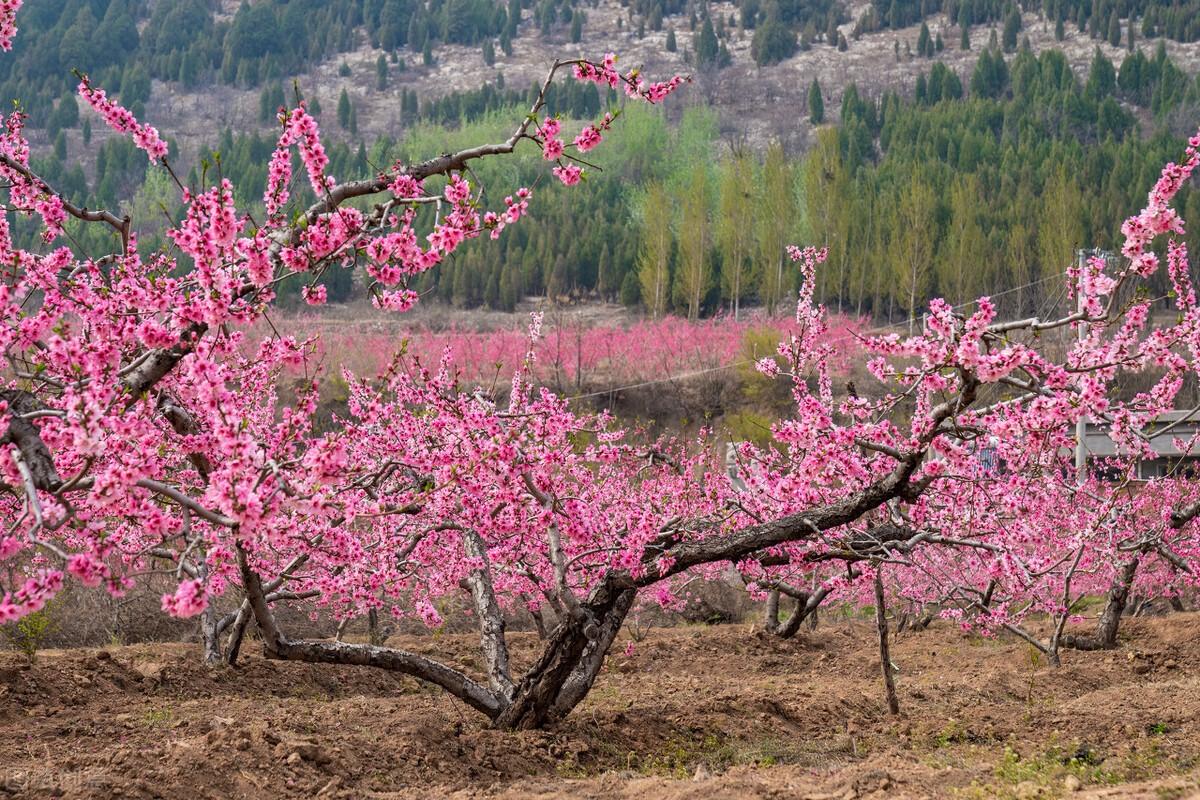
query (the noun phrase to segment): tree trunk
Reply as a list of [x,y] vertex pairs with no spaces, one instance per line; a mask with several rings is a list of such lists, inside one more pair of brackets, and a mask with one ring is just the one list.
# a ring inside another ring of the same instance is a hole
[[244,600],[230,626],[230,630],[224,653],[224,661],[229,666],[236,666],[244,636],[252,613],[250,604],[248,600]]
[[1109,592],[1106,604],[1097,624],[1096,634],[1092,636],[1063,636],[1063,645],[1078,650],[1102,650],[1115,649],[1117,645],[1117,637],[1121,618],[1128,602],[1130,591],[1140,560],[1135,556],[1123,565]]
[[793,612],[783,624],[778,626],[776,632],[780,637],[785,639],[794,637],[805,620],[813,620],[819,606],[828,594],[829,590],[823,587],[813,593],[797,592],[791,593],[795,600],[796,604]]
[[886,700],[890,714],[899,715],[899,705],[893,678],[889,644],[888,627],[882,577],[882,567],[876,570],[874,583],[875,601],[875,611],[879,642],[879,649]]
[[769,633],[776,634],[779,632],[780,624],[779,617],[780,607],[780,591],[777,589],[771,589],[768,594],[765,607],[764,630]]
[[616,636],[636,596],[636,588],[618,589],[607,581],[596,588],[587,602],[563,618],[550,637],[541,657],[517,684],[511,703],[493,719],[494,727],[504,729],[536,729],[562,719],[585,697],[598,674],[608,650]]
[[220,639],[220,630],[216,607],[210,602],[201,615],[201,630],[204,652],[204,659],[207,664],[212,665],[220,663],[222,658]]

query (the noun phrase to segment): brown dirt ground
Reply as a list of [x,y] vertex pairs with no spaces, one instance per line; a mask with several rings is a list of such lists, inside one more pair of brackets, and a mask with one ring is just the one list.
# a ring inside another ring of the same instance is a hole
[[[900,637],[893,649],[903,713],[897,720],[885,715],[870,629],[860,622],[832,621],[792,642],[778,641],[746,625],[657,629],[627,657],[615,655],[586,703],[554,731],[507,733],[486,729],[478,716],[447,696],[409,679],[369,669],[278,663],[251,654],[241,669],[206,669],[193,645],[151,645],[43,652],[31,668],[15,652],[0,653],[0,797],[379,798],[435,797],[730,798],[984,797],[1200,798],[1200,613],[1129,622],[1123,649],[1109,653],[1067,653],[1059,670],[1033,660],[1028,645],[970,637],[946,625]],[[392,643],[442,655],[468,669],[477,666],[472,636],[397,637]],[[518,634],[515,656],[528,660],[536,641]]]

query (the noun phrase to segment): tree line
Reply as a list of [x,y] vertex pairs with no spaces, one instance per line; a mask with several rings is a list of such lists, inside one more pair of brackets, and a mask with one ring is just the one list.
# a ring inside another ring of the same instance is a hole
[[[697,317],[759,303],[774,311],[796,288],[796,276],[783,262],[785,244],[810,242],[830,247],[830,262],[820,276],[819,299],[842,310],[892,320],[914,317],[932,295],[963,303],[984,292],[1001,295],[1012,310],[1033,310],[1079,247],[1113,248],[1115,225],[1132,211],[1160,162],[1181,143],[1178,133],[1200,105],[1200,87],[1168,58],[1161,45],[1151,56],[1135,49],[1117,69],[1098,51],[1084,80],[1076,78],[1062,52],[1021,50],[1007,61],[999,48],[985,50],[969,77],[938,63],[917,79],[912,95],[867,96],[852,85],[843,94],[838,125],[820,128],[814,147],[800,158],[773,143],[760,153],[722,141],[715,111],[696,105],[674,126],[655,108],[628,109],[622,136],[588,168],[584,193],[539,177],[540,156],[532,150],[503,164],[504,174],[481,174],[485,186],[516,181],[535,188],[530,211],[541,224],[512,226],[492,248],[469,243],[445,265],[422,276],[420,290],[457,306],[511,310],[527,295],[545,296],[564,302],[596,297],[643,308],[653,317],[670,312]],[[398,160],[406,163],[443,150],[445,141],[502,137],[514,111],[502,103],[520,93],[486,88],[427,107],[433,121],[417,124],[402,140],[330,143],[330,172],[338,177],[370,175]],[[91,181],[74,161],[55,153],[34,161],[43,176],[95,207],[116,207],[162,222],[143,227],[144,244],[151,248],[173,202],[169,177],[149,168],[123,139],[101,144]],[[233,177],[239,202],[252,205],[262,197],[273,136],[224,133],[186,179],[197,187],[221,175]],[[595,118],[602,98],[584,86],[555,99],[570,117]],[[344,271],[329,286],[330,301],[350,300],[358,292],[353,271]],[[1178,200],[1186,214],[1200,214],[1200,195],[1185,187]],[[36,246],[34,226],[17,219],[13,234],[27,246]],[[453,108],[460,109],[457,126],[445,124]],[[103,234],[80,230],[81,243]],[[296,204],[311,199],[297,186]],[[824,106],[809,111],[819,123]]]

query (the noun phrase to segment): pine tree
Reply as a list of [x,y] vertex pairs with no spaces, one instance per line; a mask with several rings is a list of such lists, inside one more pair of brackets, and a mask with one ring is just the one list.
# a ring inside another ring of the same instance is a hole
[[970,35],[969,26],[963,24],[961,27],[960,50],[965,51],[970,50]]
[[493,66],[495,62],[495,50],[493,45],[491,39],[486,39],[482,49],[483,60],[486,66]]
[[573,15],[570,32],[570,39],[572,43],[580,43],[582,36],[582,14],[578,12]]
[[810,122],[814,125],[818,125],[824,123],[824,105],[822,93],[818,80],[814,77],[809,90],[808,96],[809,116]]
[[1111,13],[1108,25],[1108,41],[1113,47],[1117,47],[1121,44],[1122,35],[1120,20],[1116,8]]
[[710,17],[706,17],[702,28],[697,40],[695,56],[697,67],[712,66],[716,64],[719,53],[719,46]]
[[381,54],[377,57],[376,66],[376,75],[377,79],[376,86],[377,90],[382,91],[386,90],[388,83],[389,72],[388,63],[385,55]]
[[1012,52],[1017,48],[1018,35],[1021,29],[1021,20],[1020,13],[1016,6],[1012,6],[1007,14],[1004,25],[1003,34],[1003,48],[1005,52]]
[[673,53],[677,52],[677,43],[675,33],[673,29],[668,31],[665,48],[667,52]]
[[917,41],[917,54],[923,57],[932,56],[932,51],[930,33],[929,29],[926,23],[922,22]]
[[340,94],[337,106],[337,117],[339,125],[344,129],[348,129],[350,127],[352,111],[352,105],[347,91],[344,87]]
[[1063,19],[1061,17],[1056,21],[1055,30],[1055,37],[1056,41],[1061,42],[1065,40],[1065,27]]

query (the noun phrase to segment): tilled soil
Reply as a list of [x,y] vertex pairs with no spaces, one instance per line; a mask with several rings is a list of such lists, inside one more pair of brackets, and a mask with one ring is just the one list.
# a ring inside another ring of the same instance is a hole
[[[1164,618],[1128,621],[1121,650],[1104,653],[1066,652],[1060,669],[1048,666],[1023,643],[980,639],[945,624],[894,641],[902,715],[889,718],[882,701],[879,668],[869,625],[831,621],[793,641],[780,641],[748,625],[656,629],[628,655],[614,654],[591,695],[568,720],[552,730],[514,733],[489,730],[480,716],[446,695],[409,679],[366,668],[280,663],[251,654],[238,670],[205,668],[194,645],[154,645],[43,652],[31,668],[16,653],[0,653],[0,797],[119,798],[252,798],[565,797],[608,798],[1105,797],[1200,798],[1200,614],[1175,614]],[[393,645],[433,653],[469,670],[478,666],[474,636],[394,638]],[[529,661],[537,644],[533,636],[517,635],[514,656]]]

